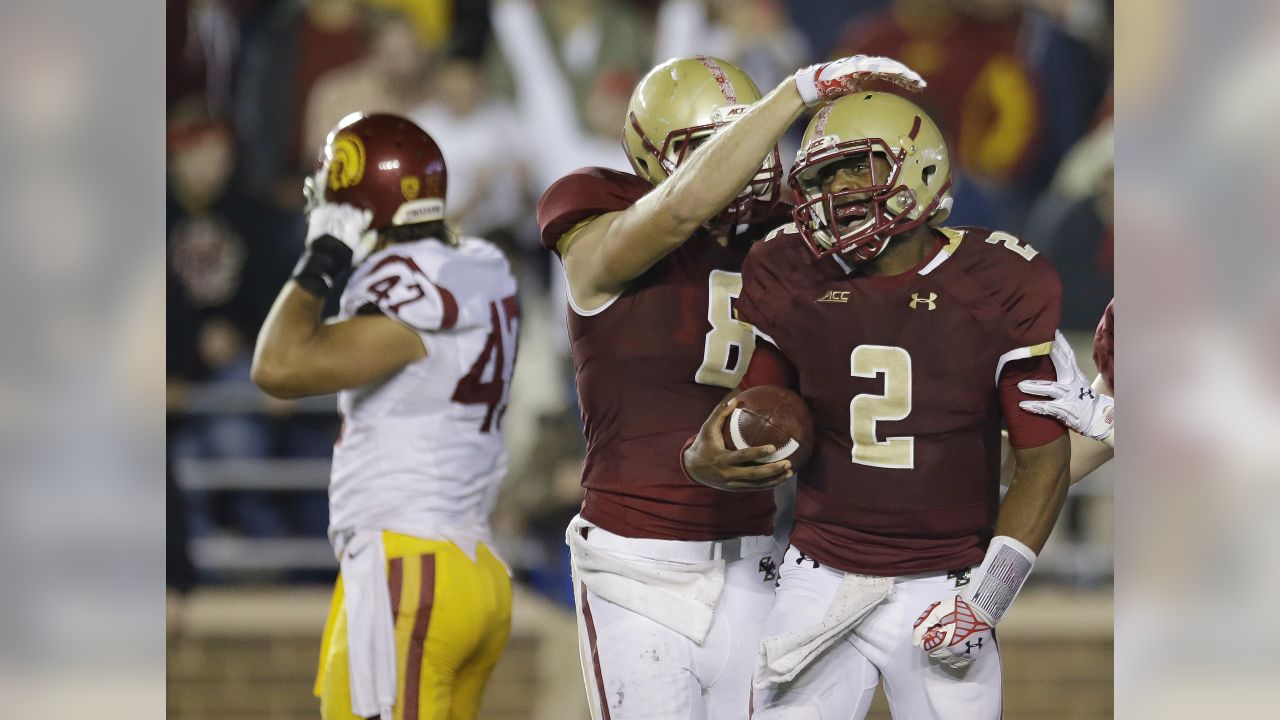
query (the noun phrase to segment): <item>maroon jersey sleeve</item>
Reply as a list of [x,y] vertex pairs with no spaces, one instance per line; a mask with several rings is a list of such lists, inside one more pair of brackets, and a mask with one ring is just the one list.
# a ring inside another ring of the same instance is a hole
[[1095,365],[1098,369],[1107,385],[1110,393],[1114,396],[1115,389],[1114,372],[1114,297],[1107,307],[1095,333],[1093,348],[1093,357]]
[[794,277],[805,257],[798,258],[791,244],[802,242],[791,223],[775,228],[762,240],[753,244],[742,265],[742,290],[736,304],[739,319],[755,327],[756,333],[778,348],[786,329],[777,319],[786,315],[785,309],[796,288],[788,279]]
[[635,175],[602,168],[591,167],[577,170],[556,181],[544,193],[538,202],[537,215],[543,247],[555,253],[557,243],[563,234],[582,221],[604,213],[625,210],[646,194],[652,188],[649,184]]
[[743,390],[762,385],[773,385],[789,388],[794,390],[798,388],[798,371],[779,349],[766,340],[758,339],[747,369],[738,387]]
[[[1006,268],[993,267],[1001,280],[992,285],[996,298],[1004,312],[1004,351],[998,369],[999,394],[1002,413],[1012,446],[1016,448],[1038,447],[1056,439],[1066,432],[1061,424],[1049,417],[1027,412],[1019,407],[1020,401],[1037,399],[1022,392],[1017,386],[1023,379],[1054,380],[1056,375],[1048,354],[1061,318],[1061,285],[1057,273],[1043,255],[1037,253],[1025,260],[1026,246],[1015,240],[1006,240],[1003,247],[990,250],[1012,250],[993,253]],[[1012,236],[993,234],[990,238]]]

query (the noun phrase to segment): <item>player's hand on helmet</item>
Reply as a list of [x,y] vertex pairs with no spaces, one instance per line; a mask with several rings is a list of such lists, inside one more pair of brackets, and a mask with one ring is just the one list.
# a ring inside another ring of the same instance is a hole
[[994,643],[992,625],[983,612],[957,594],[929,605],[914,623],[913,646],[920,647],[932,658],[952,668],[963,668],[975,660],[984,648]]
[[[332,244],[321,239],[326,237],[335,239],[353,253],[360,247],[361,239],[372,219],[372,212],[348,204],[322,203],[312,209],[309,214],[306,241],[307,248],[312,249],[318,244]],[[347,263],[352,260],[348,256]]]
[[1056,381],[1028,380],[1019,383],[1018,388],[1024,393],[1050,398],[1042,401],[1023,401],[1018,404],[1023,410],[1053,417],[1070,429],[1082,435],[1104,442],[1110,438],[1114,431],[1114,398],[1095,391],[1079,368],[1070,346],[1061,333],[1057,331],[1050,356],[1057,375]]
[[794,75],[797,88],[806,106],[812,106],[859,91],[869,80],[879,80],[893,83],[909,91],[919,92],[927,85],[924,79],[917,73],[899,61],[885,57],[855,55],[824,63],[813,65],[800,70]]
[[686,472],[693,481],[721,490],[734,492],[767,490],[781,485],[793,476],[789,459],[760,465],[754,461],[777,452],[773,445],[756,446],[738,450],[729,450],[724,443],[723,429],[737,402],[735,398],[721,402],[706,420],[692,442],[684,451],[681,459]]

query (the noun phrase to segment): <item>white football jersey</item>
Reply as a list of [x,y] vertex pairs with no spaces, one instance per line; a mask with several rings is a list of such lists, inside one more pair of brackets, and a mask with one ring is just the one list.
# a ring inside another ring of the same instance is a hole
[[341,298],[339,319],[376,311],[418,332],[428,354],[386,380],[338,393],[343,429],[335,446],[330,489],[330,535],[361,529],[379,529],[454,540],[471,554],[474,542],[488,540],[488,519],[508,464],[501,426],[517,349],[518,317],[515,280],[504,255],[487,240],[465,237],[457,248],[434,239],[392,245],[370,256],[353,273]]

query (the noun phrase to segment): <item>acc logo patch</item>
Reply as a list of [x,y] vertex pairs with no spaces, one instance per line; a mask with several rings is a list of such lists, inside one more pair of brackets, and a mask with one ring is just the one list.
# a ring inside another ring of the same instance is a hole
[[359,184],[363,176],[365,165],[365,150],[362,140],[353,133],[339,133],[333,142],[327,184],[330,190],[339,190]]
[[401,178],[400,183],[403,196],[405,200],[412,200],[418,197],[420,189],[420,179],[416,176],[406,176]]

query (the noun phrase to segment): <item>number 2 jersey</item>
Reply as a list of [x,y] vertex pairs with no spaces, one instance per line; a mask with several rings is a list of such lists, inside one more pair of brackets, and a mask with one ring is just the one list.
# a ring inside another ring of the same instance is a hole
[[378,312],[417,332],[427,354],[383,381],[339,392],[337,399],[344,426],[335,447],[330,488],[330,535],[352,528],[387,530],[454,540],[462,546],[488,538],[488,518],[508,466],[501,425],[516,354],[518,327],[515,280],[503,254],[488,241],[467,237],[455,247],[431,238],[392,245],[370,256],[353,273],[340,300],[340,319]]
[[[628,285],[625,291],[598,309],[587,312],[569,307],[568,324],[587,448],[583,471],[584,500],[581,515],[586,520],[613,533],[629,537],[695,541],[770,534],[774,509],[772,493],[725,493],[687,480],[681,468],[681,449],[731,387],[735,387],[746,368],[755,344],[750,327],[735,319],[733,305],[742,283],[739,271],[750,242],[776,226],[776,222],[751,226],[724,248],[702,229]],[[541,198],[537,212],[544,245],[553,252],[560,237],[580,222],[599,215],[628,208],[653,188],[635,175],[598,168],[580,169],[554,183]]]
[[[792,544],[816,561],[850,572],[886,577],[958,569],[981,563],[998,511],[1002,417],[1008,426],[1013,447],[1039,447],[1066,432],[1055,421],[1020,410],[1016,402],[1029,398],[1015,388],[1020,380],[1055,378],[1047,357],[1060,317],[1060,283],[1044,258],[1012,236],[974,228],[941,228],[936,245],[918,267],[893,277],[859,275],[835,256],[817,260],[791,224],[754,247],[744,265],[740,316],[758,328],[757,363],[773,358],[790,374],[814,417],[817,443],[811,460],[799,472]],[[752,365],[745,384],[756,382],[758,366]],[[763,345],[767,339],[785,359]]]

